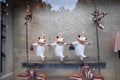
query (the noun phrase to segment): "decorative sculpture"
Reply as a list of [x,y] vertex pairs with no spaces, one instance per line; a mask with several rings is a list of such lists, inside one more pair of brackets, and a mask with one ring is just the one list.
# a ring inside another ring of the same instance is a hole
[[96,7],[92,14],[93,16],[92,20],[93,20],[97,27],[101,28],[99,29],[104,29],[104,27],[101,23],[102,18],[106,16],[107,14],[108,13],[100,12]]
[[46,75],[44,74],[39,74],[38,71],[39,73],[39,69],[33,68],[27,68],[25,72],[21,73],[18,74],[17,77],[22,79],[35,80],[46,80]]

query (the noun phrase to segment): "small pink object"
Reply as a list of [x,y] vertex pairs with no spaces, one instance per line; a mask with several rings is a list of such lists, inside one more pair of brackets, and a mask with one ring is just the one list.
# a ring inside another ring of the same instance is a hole
[[120,51],[120,31],[116,33],[115,42],[114,52],[118,52],[119,49]]

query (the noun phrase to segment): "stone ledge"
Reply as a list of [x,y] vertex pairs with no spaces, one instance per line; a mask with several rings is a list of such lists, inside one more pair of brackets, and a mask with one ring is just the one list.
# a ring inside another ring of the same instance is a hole
[[[29,63],[26,62],[22,63],[22,68],[28,68],[29,67],[33,68],[46,69],[78,69],[83,67],[83,64],[81,63],[72,62],[62,63],[53,62],[49,63]],[[87,62],[90,67],[92,68],[99,69],[100,68],[101,69],[105,69],[106,67],[106,62],[101,61],[97,62],[98,61],[94,62]]]

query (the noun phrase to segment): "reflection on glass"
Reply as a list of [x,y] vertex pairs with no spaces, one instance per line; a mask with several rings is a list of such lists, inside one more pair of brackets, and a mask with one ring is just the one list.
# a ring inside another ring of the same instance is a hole
[[51,6],[51,11],[54,11],[52,10],[56,11],[60,11],[61,7],[63,9],[72,11],[76,6],[78,0],[41,0],[47,4],[50,4]]
[[0,0],[0,2],[6,2],[6,0]]

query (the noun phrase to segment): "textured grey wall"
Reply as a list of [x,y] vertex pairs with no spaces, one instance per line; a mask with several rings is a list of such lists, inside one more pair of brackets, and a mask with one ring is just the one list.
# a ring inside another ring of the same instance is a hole
[[[29,38],[28,36],[29,45],[36,41],[37,37],[44,33],[47,41],[49,44],[55,41],[55,36],[59,34],[60,32],[63,33],[64,37],[65,37],[65,41],[70,43],[74,41],[75,41],[75,37],[83,31],[85,31],[88,38],[88,40],[92,42],[92,44],[86,47],[85,54],[89,55],[91,57],[87,60],[92,61],[96,61],[97,59],[97,52],[96,35],[95,26],[92,20],[91,12],[92,13],[94,9],[94,5],[93,4],[81,3],[77,5],[76,9],[72,11],[73,12],[63,10],[58,12],[52,12],[47,8],[40,8],[33,5],[32,9],[33,13],[33,19],[31,23],[29,23],[28,27]],[[101,60],[106,62],[107,64],[107,69],[101,70],[103,75],[105,76],[106,80],[118,80],[120,79],[119,75],[120,73],[117,66],[119,66],[120,66],[119,61],[117,58],[117,53],[116,55],[113,51],[115,34],[118,31],[120,31],[120,10],[118,9],[120,6],[120,2],[116,3],[112,2],[108,2],[106,3],[102,2],[98,4],[98,9],[100,9],[100,10],[108,13],[108,15],[103,19],[102,23],[105,27],[104,31],[99,29],[100,54],[100,58]],[[25,20],[24,21],[25,13],[25,7],[23,6],[18,6],[14,8],[14,29],[14,60],[15,62],[14,67],[15,75],[19,74],[18,73],[23,71],[25,69],[21,69],[21,64],[22,62],[26,62],[27,58],[26,60],[26,32],[24,24]],[[72,73],[76,72],[80,72],[77,70],[41,70],[41,72],[43,72],[48,76],[67,76]],[[68,55],[68,59],[64,60],[67,62],[72,61],[79,62],[79,59],[75,57],[74,51],[69,51],[67,45],[65,48],[65,55]],[[50,62],[55,61],[54,48],[50,47],[46,47],[46,50],[45,55],[48,56],[48,61]],[[36,56],[36,52],[35,51],[33,52],[29,51],[29,61],[32,62],[40,62],[40,59]]]

